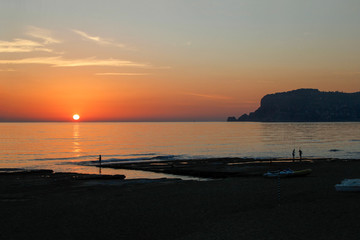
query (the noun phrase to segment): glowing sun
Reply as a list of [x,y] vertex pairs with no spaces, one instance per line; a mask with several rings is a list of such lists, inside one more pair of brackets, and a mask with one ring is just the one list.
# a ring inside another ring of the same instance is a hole
[[73,117],[74,120],[79,120],[80,118],[81,117],[77,114],[74,114]]

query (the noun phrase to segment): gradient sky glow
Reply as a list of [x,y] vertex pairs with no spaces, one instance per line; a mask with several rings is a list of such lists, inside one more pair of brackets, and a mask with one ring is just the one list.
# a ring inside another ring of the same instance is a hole
[[75,1],[37,0],[0,0],[0,121],[71,121],[73,114],[78,113],[83,121],[181,121],[226,120],[227,116],[239,116],[257,108],[262,96],[268,93],[304,88],[317,88],[324,91],[340,91],[351,92],[360,91],[360,1],[356,0],[220,0],[123,0],[111,1],[79,0]]

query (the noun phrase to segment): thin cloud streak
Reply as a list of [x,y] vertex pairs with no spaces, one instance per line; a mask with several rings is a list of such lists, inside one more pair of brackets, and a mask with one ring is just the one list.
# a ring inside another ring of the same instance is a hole
[[11,41],[0,41],[0,53],[15,53],[36,52],[40,51],[44,52],[48,52],[52,53],[54,51],[46,46],[49,44],[61,43],[61,41],[56,39],[51,36],[51,32],[48,30],[32,26],[29,26],[26,34],[31,37],[38,39],[37,41],[26,39],[16,38]]
[[34,41],[23,39],[22,39],[17,38],[12,41],[0,41],[0,53],[7,53],[26,52],[33,52],[37,51],[52,52],[52,50],[48,48],[45,48],[43,44]]
[[42,43],[46,44],[61,43],[61,41],[52,37],[51,35],[51,31],[33,26],[29,26],[28,28],[27,35],[28,35],[35,38],[41,39],[45,42]]
[[88,40],[93,41],[99,44],[106,45],[112,45],[118,47],[123,48],[127,47],[123,44],[114,42],[110,40],[102,38],[98,36],[92,36],[84,32],[79,30],[73,29],[72,31],[77,34]]
[[152,67],[148,64],[134,62],[130,61],[115,59],[97,59],[93,58],[79,59],[64,59],[61,57],[42,57],[40,58],[30,58],[11,60],[0,60],[0,64],[40,64],[51,65],[55,67],[71,67],[94,66],[101,66],[124,67],[131,67],[148,68]]
[[231,100],[232,98],[227,96],[219,95],[202,94],[197,93],[185,92],[181,94],[188,95],[198,97],[211,99],[226,100]]
[[360,75],[360,72],[358,72],[354,71],[354,72],[349,71],[347,72],[335,72],[332,74],[338,75],[351,76]]
[[147,73],[122,73],[114,72],[110,72],[108,73],[97,73],[94,75],[105,76],[137,76],[150,75]]

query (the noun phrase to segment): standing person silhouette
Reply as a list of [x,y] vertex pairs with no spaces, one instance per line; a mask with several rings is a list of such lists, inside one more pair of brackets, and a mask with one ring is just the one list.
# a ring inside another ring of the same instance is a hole
[[292,152],[293,162],[295,161],[295,150],[294,148]]
[[102,159],[100,154],[99,157],[99,175],[101,175],[101,170],[102,164],[101,166],[101,161]]
[[299,147],[299,151],[300,161],[301,163],[302,157],[302,151]]

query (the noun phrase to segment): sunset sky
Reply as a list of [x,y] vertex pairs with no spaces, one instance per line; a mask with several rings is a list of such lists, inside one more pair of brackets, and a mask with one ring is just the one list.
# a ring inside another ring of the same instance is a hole
[[195,0],[121,0],[114,1],[75,0],[0,0],[0,121],[71,121],[73,114],[78,113],[83,121],[223,121],[229,116],[238,116],[255,110],[259,105],[260,100],[265,94],[302,88],[317,88],[323,91],[338,91],[351,92],[360,91],[360,1],[356,0]]

